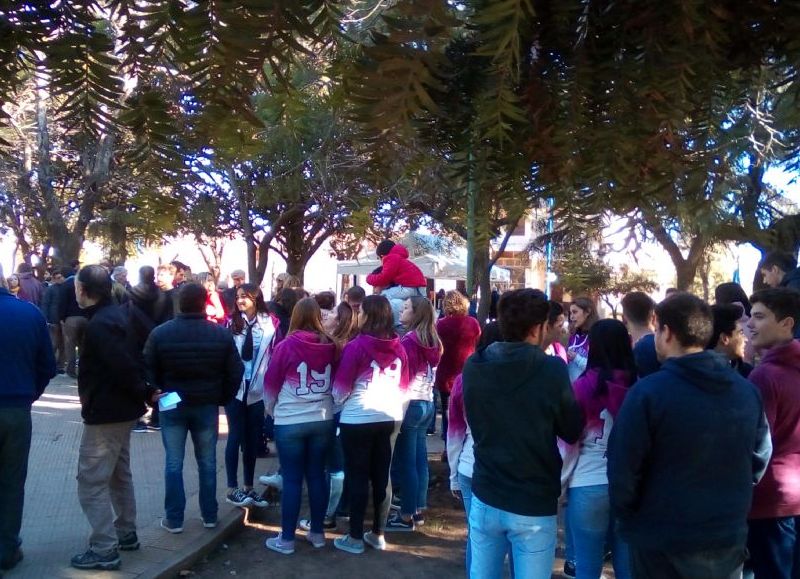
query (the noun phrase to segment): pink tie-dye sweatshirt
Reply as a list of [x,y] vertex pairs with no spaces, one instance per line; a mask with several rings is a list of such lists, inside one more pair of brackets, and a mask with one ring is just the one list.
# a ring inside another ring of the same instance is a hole
[[345,346],[335,377],[333,387],[333,397],[337,405],[343,405],[340,422],[344,424],[360,424],[402,420],[406,403],[409,380],[408,358],[399,338],[383,339],[361,334]]

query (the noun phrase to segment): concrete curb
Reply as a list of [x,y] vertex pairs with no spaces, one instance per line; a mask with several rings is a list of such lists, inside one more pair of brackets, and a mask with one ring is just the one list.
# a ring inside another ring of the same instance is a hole
[[229,537],[243,528],[244,524],[245,510],[236,508],[232,510],[220,518],[216,529],[211,533],[204,533],[191,543],[191,548],[174,554],[170,559],[154,565],[138,577],[141,579],[173,579],[183,570],[188,569],[203,557],[207,555],[215,549]]

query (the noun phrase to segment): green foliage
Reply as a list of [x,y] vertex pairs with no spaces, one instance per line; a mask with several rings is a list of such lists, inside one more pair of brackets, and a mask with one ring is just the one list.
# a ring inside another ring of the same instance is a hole
[[554,271],[558,277],[557,283],[574,296],[588,296],[600,294],[602,290],[610,285],[613,271],[602,259],[592,254],[587,247],[568,248],[559,254],[559,258],[554,263]]

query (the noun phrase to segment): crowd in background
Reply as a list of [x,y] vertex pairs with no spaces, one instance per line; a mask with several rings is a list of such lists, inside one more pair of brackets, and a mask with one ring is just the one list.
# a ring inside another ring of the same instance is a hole
[[[57,371],[78,378],[84,428],[79,457],[78,498],[92,528],[88,549],[71,560],[80,569],[119,569],[119,551],[139,548],[129,451],[131,431],[160,430],[165,450],[165,532],[182,533],[186,500],[182,477],[186,437],[192,436],[200,480],[199,501],[205,527],[217,526],[216,453],[220,405],[227,418],[225,501],[240,507],[266,507],[269,501],[254,488],[256,460],[275,442],[281,469],[258,480],[281,490],[281,533],[266,540],[266,548],[288,556],[295,552],[298,527],[314,549],[326,546],[326,534],[348,516],[348,531],[334,540],[335,548],[358,556],[368,547],[384,551],[387,532],[413,532],[425,523],[429,474],[426,436],[435,431],[438,406],[452,493],[464,503],[469,531],[465,565],[471,578],[497,578],[507,564],[515,578],[550,577],[560,523],[563,527],[566,576],[598,579],[609,556],[617,577],[741,577],[744,568],[758,579],[791,578],[800,575],[800,479],[800,346],[794,338],[800,325],[800,277],[793,257],[771,253],[760,265],[767,288],[749,296],[734,282],[717,286],[714,306],[687,292],[674,292],[658,305],[645,293],[633,292],[622,298],[623,320],[601,318],[590,296],[562,304],[531,288],[498,293],[488,322],[482,328],[463,293],[450,291],[429,302],[424,278],[403,247],[386,240],[377,247],[382,266],[367,278],[372,294],[354,285],[338,299],[332,291],[309,296],[297,278],[281,274],[270,302],[242,271],[232,272],[232,287],[220,291],[211,273],[193,276],[182,263],[140,268],[138,283],[130,286],[125,269],[97,265],[53,271],[46,287],[24,266],[0,294],[7,331],[29,336],[17,344],[15,388],[0,390],[0,443],[11,427],[28,433],[24,453],[30,445],[30,406]],[[11,567],[23,557],[18,536],[25,474],[16,470],[0,500],[18,500],[12,518],[0,514],[0,564]],[[308,492],[309,515],[301,519],[303,484]],[[373,507],[372,526],[365,530],[364,521],[370,499]],[[22,459],[19,447],[9,459],[0,446],[0,461]],[[26,300],[40,307],[43,315],[19,305]]]

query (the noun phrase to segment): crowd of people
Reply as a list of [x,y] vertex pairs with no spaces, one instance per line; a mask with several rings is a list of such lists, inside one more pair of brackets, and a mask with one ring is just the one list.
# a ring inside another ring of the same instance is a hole
[[[121,551],[139,548],[130,457],[131,431],[160,430],[165,451],[165,532],[182,533],[186,503],[183,480],[186,438],[192,436],[199,477],[199,501],[204,527],[215,528],[218,514],[216,463],[220,405],[227,418],[225,501],[240,507],[266,507],[269,501],[254,489],[256,460],[274,439],[281,469],[258,480],[281,490],[280,533],[266,539],[265,548],[287,556],[295,552],[298,528],[314,548],[322,549],[340,514],[349,517],[347,532],[333,540],[333,547],[354,555],[387,548],[386,533],[415,531],[424,525],[429,481],[427,437],[434,428],[438,397],[452,493],[463,502],[468,524],[466,571],[474,579],[502,578],[506,564],[514,578],[550,578],[562,524],[567,577],[598,579],[609,555],[617,579],[663,577],[741,577],[744,568],[758,579],[788,579],[800,576],[800,344],[794,339],[800,325],[800,272],[791,256],[770,253],[760,265],[767,287],[749,296],[735,283],[719,285],[713,306],[687,292],[674,292],[658,304],[641,291],[622,298],[623,319],[602,319],[593,299],[584,296],[562,305],[535,288],[506,291],[496,300],[496,320],[482,326],[470,314],[469,300],[456,290],[441,295],[441,313],[427,298],[424,278],[403,248],[387,240],[377,247],[384,266],[367,278],[373,294],[355,285],[338,302],[332,291],[309,296],[294,277],[281,275],[270,302],[242,271],[232,272],[232,287],[220,292],[211,274],[194,277],[183,264],[141,268],[137,285],[129,286],[125,269],[98,265],[56,271],[46,288],[24,267],[18,271],[17,288],[0,289],[0,359],[7,377],[0,380],[0,566],[6,570],[22,560],[20,529],[31,430],[30,407],[58,371],[77,377],[84,424],[78,463],[78,499],[92,529],[87,550],[70,561],[78,569],[118,569]],[[300,518],[304,482],[308,492],[308,517]],[[371,498],[372,527],[363,528]]]

